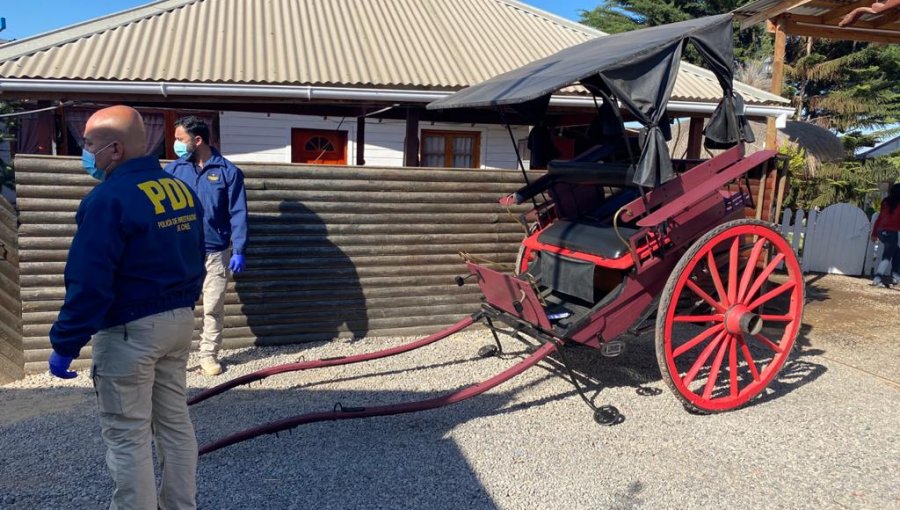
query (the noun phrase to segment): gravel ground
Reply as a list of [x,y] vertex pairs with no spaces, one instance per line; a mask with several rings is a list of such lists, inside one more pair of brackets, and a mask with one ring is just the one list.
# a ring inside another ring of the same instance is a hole
[[[265,436],[201,457],[199,472],[199,503],[204,509],[379,508],[572,508],[694,508],[726,505],[736,508],[900,508],[900,347],[900,291],[868,288],[862,279],[828,276],[810,281],[802,347],[767,393],[740,411],[702,417],[687,413],[661,382],[650,335],[634,339],[623,356],[610,360],[578,347],[571,352],[581,371],[595,380],[590,392],[598,404],[614,404],[626,418],[614,427],[599,427],[571,385],[545,363],[477,398],[447,408],[410,415],[315,424],[296,429],[291,435]],[[366,364],[281,375],[201,403],[192,412],[200,443],[257,424],[303,412],[329,410],[338,402],[352,406],[426,398],[487,378],[525,355],[522,344],[505,339],[509,357],[480,359],[474,353],[490,339],[486,331],[470,331],[409,354]],[[83,373],[75,381],[60,381],[41,374],[0,388],[0,508],[45,509],[105,508],[111,491],[89,378]],[[228,370],[222,378],[203,378],[192,364],[188,380],[192,393],[229,378],[276,363],[349,354],[396,345],[401,338],[229,351],[223,356]]]

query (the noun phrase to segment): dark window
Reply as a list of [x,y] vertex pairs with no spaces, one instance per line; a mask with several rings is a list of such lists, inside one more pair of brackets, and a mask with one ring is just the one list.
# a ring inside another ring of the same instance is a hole
[[450,131],[438,131],[422,130],[421,162],[424,167],[475,168],[480,167],[479,157],[480,153],[480,133],[476,132]]

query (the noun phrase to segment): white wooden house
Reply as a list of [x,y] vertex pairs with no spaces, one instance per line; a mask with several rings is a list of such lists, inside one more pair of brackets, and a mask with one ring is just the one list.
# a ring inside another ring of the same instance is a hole
[[[424,110],[426,103],[463,88],[603,33],[512,0],[163,0],[0,46],[0,95],[33,101],[37,107],[70,100],[69,106],[24,120],[17,149],[24,153],[79,155],[80,130],[91,109],[103,104],[126,103],[141,108],[148,126],[148,148],[163,157],[172,157],[172,124],[180,114],[199,113],[213,122],[214,138],[225,155],[237,161],[291,162],[391,166],[447,166],[485,168],[512,168],[516,160],[509,133],[492,111],[479,115],[441,114]],[[707,117],[718,102],[719,87],[711,73],[686,63],[682,68],[669,106],[671,117]],[[773,117],[789,112],[784,99],[739,83],[751,117]],[[594,107],[589,98],[571,95],[554,98],[550,111],[577,124],[577,113],[591,113]],[[518,123],[511,134],[520,141],[527,137],[528,126]],[[559,141],[564,156],[572,150],[563,139]]]

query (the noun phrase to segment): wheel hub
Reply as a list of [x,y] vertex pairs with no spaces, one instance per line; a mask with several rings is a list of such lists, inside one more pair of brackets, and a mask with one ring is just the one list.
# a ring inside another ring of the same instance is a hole
[[763,328],[763,321],[760,316],[752,312],[745,305],[735,305],[726,311],[724,321],[726,332],[733,334],[744,334],[755,335],[760,333]]

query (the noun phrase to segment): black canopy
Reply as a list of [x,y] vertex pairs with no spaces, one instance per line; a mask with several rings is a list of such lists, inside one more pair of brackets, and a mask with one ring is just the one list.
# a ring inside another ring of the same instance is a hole
[[652,188],[674,176],[661,123],[666,121],[666,107],[677,77],[684,43],[693,43],[723,88],[723,99],[714,112],[704,133],[708,147],[723,148],[752,139],[751,131],[742,118],[743,100],[733,92],[732,14],[725,14],[643,29],[594,39],[500,75],[429,104],[428,109],[495,107],[528,108],[546,108],[550,95],[565,87],[578,83],[607,100],[616,99],[644,126],[642,154],[635,170],[634,183]]

